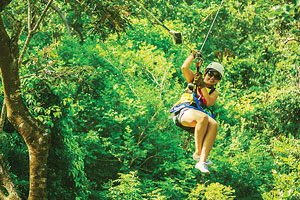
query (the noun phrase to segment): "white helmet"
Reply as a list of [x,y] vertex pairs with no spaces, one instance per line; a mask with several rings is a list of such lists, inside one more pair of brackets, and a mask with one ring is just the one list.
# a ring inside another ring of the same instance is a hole
[[223,76],[224,74],[224,68],[221,64],[216,62],[214,62],[210,63],[207,67],[207,69],[213,69],[217,71]]

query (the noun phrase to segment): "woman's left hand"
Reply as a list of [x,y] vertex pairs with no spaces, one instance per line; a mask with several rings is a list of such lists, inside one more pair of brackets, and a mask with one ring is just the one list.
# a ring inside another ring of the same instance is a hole
[[201,72],[197,72],[194,77],[194,84],[198,86],[200,89],[205,87],[205,83],[203,77],[202,78],[202,73]]

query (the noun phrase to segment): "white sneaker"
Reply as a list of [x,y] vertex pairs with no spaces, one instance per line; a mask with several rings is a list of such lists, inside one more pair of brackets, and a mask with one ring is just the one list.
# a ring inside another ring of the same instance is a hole
[[195,168],[199,170],[203,173],[207,174],[208,175],[210,173],[207,166],[206,162],[198,162],[195,166]]
[[[198,162],[200,161],[200,156],[198,156],[194,153],[193,155],[193,159]],[[206,164],[209,166],[213,165],[213,162],[207,158],[206,160]]]
[[209,166],[213,165],[213,162],[207,158],[206,160],[206,164]]
[[199,156],[194,153],[193,155],[193,159],[198,162],[199,162],[200,158],[200,156]]

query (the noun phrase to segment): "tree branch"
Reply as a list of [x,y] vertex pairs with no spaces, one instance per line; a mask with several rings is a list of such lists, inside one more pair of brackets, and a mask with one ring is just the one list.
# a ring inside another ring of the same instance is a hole
[[[50,6],[54,11],[58,13],[64,24],[67,30],[69,36],[71,36],[70,27],[68,22],[66,18],[62,12],[59,8],[51,4]],[[45,0],[42,1],[46,4],[47,4],[49,3]]]
[[77,28],[75,24],[70,24],[70,25],[78,34],[81,40],[81,44],[82,43],[84,42],[84,38],[82,33],[78,27]]
[[[28,27],[28,35],[23,48],[20,56],[18,62],[18,66],[20,66],[24,57],[26,51],[29,45],[31,39],[35,33],[38,27],[45,16],[45,15],[49,8],[51,3],[52,3],[53,0],[50,0],[44,9],[40,17],[32,30],[30,29],[29,28],[31,27]],[[28,17],[29,16],[32,14],[28,13]],[[30,0],[28,0],[28,1],[30,5]],[[31,6],[29,5],[28,5],[29,7]],[[30,23],[32,22],[27,22]],[[29,18],[28,20],[30,20]]]
[[300,88],[300,66],[299,65],[297,66],[296,67],[298,74],[297,72],[298,75],[298,80],[299,78],[298,82],[299,80],[297,87],[298,91]]
[[1,113],[0,122],[0,134],[1,134],[3,130],[4,124],[6,117],[7,113],[5,100],[4,99]]
[[294,41],[298,41],[296,38],[290,37],[288,38],[284,41],[284,44],[286,44],[291,41],[296,40]]
[[3,186],[7,191],[9,195],[7,197],[0,189],[0,198],[3,200],[12,200],[10,199],[17,200],[21,200],[21,198],[19,197],[14,185],[14,184],[12,181],[8,171],[3,161],[3,155],[0,155],[0,179],[2,180]]
[[144,129],[141,133],[138,139],[138,140],[137,144],[140,145],[142,141],[146,138],[146,135],[143,139],[142,137],[148,128],[150,124],[155,117],[158,113],[158,112],[157,110],[148,122]]
[[4,15],[8,20],[8,22],[12,25],[12,29],[10,43],[11,50],[13,53],[13,55],[18,57],[19,56],[19,52],[18,41],[22,31],[22,26],[21,22],[14,17],[15,16],[10,13],[4,13]]
[[31,31],[31,0],[28,0],[28,30]]
[[157,152],[155,155],[151,156],[150,156],[143,161],[144,162],[140,164],[139,167],[142,167],[146,162],[152,158],[155,158],[157,156]]
[[133,88],[129,82],[126,78],[121,69],[117,68],[112,62],[104,57],[101,57],[106,61],[117,70],[120,72],[126,82],[133,93],[137,98],[140,102],[140,99],[136,92],[135,92]]
[[34,33],[37,29],[43,19],[51,4],[53,0],[50,0],[46,6],[37,22],[34,27],[32,31]]

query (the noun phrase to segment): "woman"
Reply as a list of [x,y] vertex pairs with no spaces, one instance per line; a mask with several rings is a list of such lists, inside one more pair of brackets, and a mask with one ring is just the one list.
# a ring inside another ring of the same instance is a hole
[[[210,174],[207,166],[213,163],[207,159],[215,140],[217,134],[218,126],[212,115],[199,108],[196,103],[200,101],[203,108],[203,104],[208,107],[214,105],[218,97],[218,92],[216,91],[214,86],[219,82],[224,74],[224,69],[222,65],[216,62],[212,62],[206,67],[204,74],[204,78],[200,77],[198,81],[199,82],[196,87],[197,91],[195,96],[191,90],[191,89],[186,91],[182,96],[179,102],[177,102],[170,112],[172,112],[176,115],[173,118],[175,124],[180,127],[194,134],[195,140],[195,152],[193,155],[193,159],[197,161],[195,168],[206,174]],[[191,55],[187,57],[182,66],[182,72],[184,77],[189,84],[193,82],[195,77],[195,73],[190,69],[190,67],[195,57],[196,51],[192,51]]]

